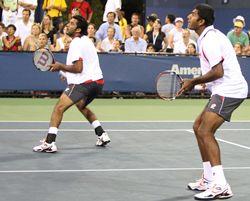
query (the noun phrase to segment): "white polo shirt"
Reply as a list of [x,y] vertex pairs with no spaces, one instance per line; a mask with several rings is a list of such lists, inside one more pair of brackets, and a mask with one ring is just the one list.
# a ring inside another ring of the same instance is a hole
[[200,56],[200,60],[201,70],[203,75],[209,71],[216,65],[222,61],[222,65],[223,67],[224,73],[223,77],[212,82],[206,84],[208,88],[213,94],[217,94],[221,96],[235,98],[246,98],[248,93],[248,86],[246,81],[242,74],[235,52],[229,40],[223,33],[216,29],[212,26],[208,26],[202,33],[198,39],[198,47]]
[[107,14],[110,12],[115,12],[116,14],[115,22],[118,22],[118,17],[116,11],[117,9],[121,9],[122,2],[120,1],[122,0],[107,0],[107,2],[105,6],[105,10],[103,16],[103,21],[106,22],[107,20]]
[[82,60],[83,62],[83,69],[81,73],[69,73],[71,72],[62,73],[66,76],[68,84],[80,84],[90,80],[95,81],[103,78],[102,72],[99,64],[99,60],[96,49],[92,41],[86,36],[82,36],[81,38],[77,37],[73,39],[70,45],[69,50],[67,56],[67,60],[66,64],[68,65],[72,65],[75,61]]

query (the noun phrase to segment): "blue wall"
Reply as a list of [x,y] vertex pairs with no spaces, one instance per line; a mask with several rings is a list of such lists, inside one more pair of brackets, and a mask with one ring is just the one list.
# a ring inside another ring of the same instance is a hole
[[[159,73],[165,70],[173,70],[184,77],[192,77],[200,75],[199,60],[197,57],[176,56],[160,56],[117,54],[99,54],[100,63],[104,74],[105,82],[104,91],[138,92],[137,91],[155,93],[155,79]],[[0,90],[62,90],[65,88],[66,84],[60,81],[58,73],[44,72],[39,71],[33,66],[32,59],[33,53],[24,53],[0,52]],[[250,87],[250,58],[239,58],[243,73],[247,80]],[[55,59],[64,63],[66,59],[66,54],[62,53],[55,53]]]

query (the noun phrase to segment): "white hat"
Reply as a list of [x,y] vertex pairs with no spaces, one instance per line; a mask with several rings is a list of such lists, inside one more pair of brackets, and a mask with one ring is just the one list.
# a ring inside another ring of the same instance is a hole
[[237,21],[242,21],[244,27],[245,25],[245,21],[244,17],[239,15],[238,17],[237,15],[237,17],[233,19],[233,23],[235,23]]
[[183,22],[184,24],[184,22],[183,18],[179,17],[178,16],[175,20],[175,23],[179,21]]

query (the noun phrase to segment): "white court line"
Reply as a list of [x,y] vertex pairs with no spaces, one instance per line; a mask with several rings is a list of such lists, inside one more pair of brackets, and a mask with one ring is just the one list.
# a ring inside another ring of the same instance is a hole
[[[174,132],[187,131],[193,133],[193,131],[189,129],[104,129],[108,132]],[[0,129],[0,132],[46,132],[49,130],[47,129]],[[59,129],[59,131],[66,132],[90,132],[94,130],[92,129]],[[218,129],[218,131],[250,131],[250,129]]]
[[[246,149],[250,150],[250,147],[245,146],[240,144],[229,141],[224,140],[219,138],[216,138],[216,140],[222,142],[232,145],[240,147]],[[194,131],[190,130],[186,130],[186,131],[194,134]]]
[[[201,170],[204,168],[135,168],[131,169],[127,168],[129,169],[71,169],[65,170],[67,169],[61,170],[55,170],[57,169],[51,170],[2,170],[1,169],[0,174],[3,173],[63,173],[82,172],[130,172],[155,171],[188,171]],[[250,170],[250,167],[223,167],[224,170]]]

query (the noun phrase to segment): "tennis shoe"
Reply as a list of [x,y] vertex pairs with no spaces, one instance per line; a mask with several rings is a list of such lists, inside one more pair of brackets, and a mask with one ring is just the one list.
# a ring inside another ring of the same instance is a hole
[[52,153],[57,152],[57,147],[55,143],[56,142],[48,143],[44,141],[46,140],[41,140],[40,143],[41,141],[41,145],[40,145],[33,147],[33,151],[36,152],[43,152]]
[[187,187],[189,190],[198,191],[205,191],[210,187],[208,186],[212,183],[211,182],[205,179],[203,175],[202,174],[202,178],[197,180],[197,181],[192,183],[188,183]]
[[104,132],[101,136],[98,137],[96,144],[96,146],[104,146],[110,142],[110,139],[107,133]]
[[232,197],[233,195],[232,191],[229,185],[229,184],[224,185],[226,186],[222,186],[218,184],[213,184],[213,186],[205,191],[201,193],[195,195],[194,198],[197,200],[210,200],[223,199],[227,199]]

